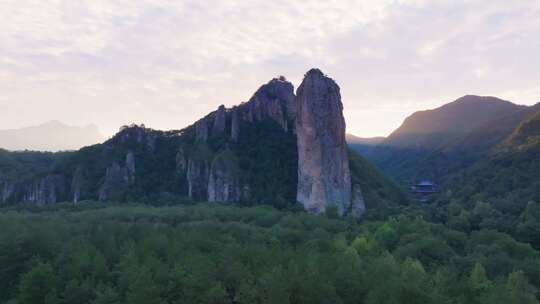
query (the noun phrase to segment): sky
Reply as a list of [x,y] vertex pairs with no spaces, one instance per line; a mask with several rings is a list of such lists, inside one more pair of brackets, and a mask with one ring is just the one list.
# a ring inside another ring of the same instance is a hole
[[156,129],[181,129],[222,105],[231,106],[248,100],[258,87],[276,76],[283,75],[297,87],[308,69],[318,67],[340,85],[348,132],[363,137],[387,135],[401,124],[403,119],[415,111],[436,107],[467,94],[496,96],[520,104],[533,104],[540,101],[540,0],[477,0],[354,0],[306,0],[300,1],[280,0],[206,1],[129,0],[0,0],[0,129],[15,128],[38,124],[50,120],[59,120],[72,125],[97,124],[105,135],[110,136],[123,124],[140,123]]

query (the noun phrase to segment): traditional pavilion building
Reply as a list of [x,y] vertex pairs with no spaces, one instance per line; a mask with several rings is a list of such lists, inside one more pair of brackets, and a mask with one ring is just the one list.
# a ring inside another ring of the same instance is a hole
[[423,203],[426,203],[430,201],[433,194],[440,192],[440,190],[438,186],[433,182],[428,180],[422,180],[416,184],[411,187],[411,191],[418,200],[419,201]]

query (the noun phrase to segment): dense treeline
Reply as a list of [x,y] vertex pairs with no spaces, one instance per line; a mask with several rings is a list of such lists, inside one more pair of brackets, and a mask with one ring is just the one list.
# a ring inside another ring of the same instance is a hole
[[[444,224],[451,229],[469,233],[483,229],[490,229],[509,234],[517,240],[531,244],[535,249],[540,249],[540,129],[540,112],[518,125],[511,135],[491,150],[471,162],[464,151],[449,158],[434,154],[430,157],[394,152],[395,157],[392,164],[401,173],[389,172],[394,178],[399,179],[401,174],[407,173],[403,168],[416,172],[409,184],[421,177],[439,181],[443,191],[433,199],[430,205],[418,209],[427,221]],[[388,210],[379,213],[377,218],[381,219],[388,214]],[[461,164],[461,169],[457,168],[445,169],[452,164]],[[394,215],[405,212],[399,207],[392,211]],[[436,174],[428,174],[430,170]],[[409,158],[414,162],[407,162]],[[491,137],[486,136],[485,141]]]
[[246,208],[205,204],[164,207],[129,205],[104,207],[98,204],[86,203],[77,206],[56,205],[43,209],[4,209],[0,217],[0,303],[38,304],[43,303],[352,303],[537,303],[535,286],[540,285],[540,254],[527,244],[517,242],[507,235],[487,229],[481,229],[468,234],[450,229],[444,225],[429,223],[413,212],[381,221],[367,220],[359,224],[351,218],[338,219],[333,211],[324,216],[279,211],[267,206]]
[[16,178],[23,180],[42,174],[50,170],[61,161],[73,154],[72,152],[59,152],[55,153],[49,152],[23,151],[12,152],[0,148],[0,182],[3,180],[8,180]]
[[433,221],[446,223],[450,228],[468,232],[480,229],[493,229],[510,234],[518,240],[532,244],[534,248],[540,249],[540,144],[536,142],[528,142],[528,146],[511,147],[508,151],[502,149],[497,153],[484,160],[478,162],[470,168],[448,178],[448,182],[444,184],[445,191],[438,197],[434,205],[429,208]]

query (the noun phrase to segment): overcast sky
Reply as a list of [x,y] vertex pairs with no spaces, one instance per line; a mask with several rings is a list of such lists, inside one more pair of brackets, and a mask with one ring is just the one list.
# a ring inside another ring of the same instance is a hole
[[349,132],[361,136],[386,135],[401,124],[405,117],[415,111],[435,107],[466,94],[494,95],[522,104],[532,104],[540,101],[540,1],[501,0],[477,1],[444,0],[436,1],[409,0],[301,1],[279,0],[248,1],[202,0],[189,1],[141,0],[0,0],[0,129],[20,127],[55,119],[74,125],[97,124],[105,135],[112,135],[121,125],[135,122],[159,129],[180,129],[223,104],[231,106],[247,100],[260,85],[279,75],[284,75],[297,87],[308,68],[318,67],[337,81],[341,88]]

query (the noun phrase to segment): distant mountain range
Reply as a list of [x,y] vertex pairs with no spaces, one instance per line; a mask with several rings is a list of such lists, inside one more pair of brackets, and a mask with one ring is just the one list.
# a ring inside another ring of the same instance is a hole
[[482,132],[486,130],[486,125],[492,122],[500,120],[527,109],[527,107],[514,104],[508,101],[502,100],[495,97],[485,97],[481,96],[467,95],[433,110],[419,111],[414,113],[405,119],[402,125],[392,133],[384,141],[381,145],[396,147],[422,149],[445,148],[459,140],[478,130]]
[[346,134],[346,139],[349,144],[358,144],[373,145],[377,145],[381,143],[385,138],[386,137],[360,137],[350,134]]
[[50,121],[40,125],[16,129],[0,130],[0,148],[15,151],[25,150],[42,151],[51,151],[74,150],[78,149],[82,147],[102,142],[104,139],[97,126],[93,125],[81,126],[70,126],[58,121]]
[[369,158],[386,173],[406,186],[420,179],[432,179],[442,183],[448,176],[472,165],[479,160],[488,158],[506,145],[515,145],[529,137],[522,133],[534,133],[539,129],[534,120],[528,121],[540,112],[540,103],[533,106],[518,105],[495,97],[490,97],[467,95],[435,109],[416,112],[406,118],[402,125],[389,136],[374,146],[366,143],[352,144],[351,147]]
[[350,134],[346,134],[346,140],[349,146],[354,150],[360,153],[361,154],[365,154],[369,153],[372,149],[381,143],[385,140],[385,137],[360,137]]

